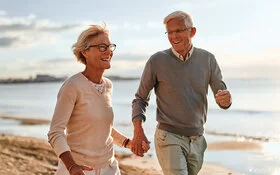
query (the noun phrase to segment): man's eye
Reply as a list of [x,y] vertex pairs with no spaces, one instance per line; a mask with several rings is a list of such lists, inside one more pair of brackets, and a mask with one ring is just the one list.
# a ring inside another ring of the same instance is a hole
[[103,45],[99,46],[100,49],[106,49],[107,47]]
[[176,33],[180,33],[181,31],[182,30],[178,29],[174,32]]

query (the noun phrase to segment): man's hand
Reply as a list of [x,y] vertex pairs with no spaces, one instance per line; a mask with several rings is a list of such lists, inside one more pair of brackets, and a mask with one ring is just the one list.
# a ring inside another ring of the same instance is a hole
[[215,96],[216,103],[225,108],[229,107],[232,102],[231,101],[231,95],[229,91],[227,90],[218,90],[217,94]]
[[142,148],[145,154],[150,148],[150,143],[149,140],[147,144],[145,141],[142,141]]
[[132,140],[132,142],[131,151],[135,154],[139,156],[143,157],[145,152],[147,152],[149,148],[149,143],[150,143],[147,139],[144,133],[144,131],[142,127],[142,121],[135,121],[134,124],[134,136]]
[[[144,153],[148,152],[148,151],[150,148],[150,143],[151,142],[147,143],[144,141],[142,141],[142,148],[144,152]],[[132,150],[132,142],[131,139],[128,143],[126,148],[130,148],[128,149]]]

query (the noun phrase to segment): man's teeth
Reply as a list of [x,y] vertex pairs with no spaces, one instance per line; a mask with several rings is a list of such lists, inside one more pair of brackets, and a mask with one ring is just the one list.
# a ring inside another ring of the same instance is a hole
[[109,57],[108,59],[106,59],[105,58],[100,60],[105,61],[110,61]]

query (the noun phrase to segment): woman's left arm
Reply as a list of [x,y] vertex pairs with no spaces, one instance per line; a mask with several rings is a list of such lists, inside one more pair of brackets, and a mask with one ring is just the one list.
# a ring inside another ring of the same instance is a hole
[[[112,130],[111,135],[113,138],[113,140],[114,144],[115,144],[121,147],[127,148],[131,150],[132,142],[132,140],[131,140],[127,137],[121,133],[116,129],[113,126]],[[150,143],[151,142],[147,143],[143,141],[142,143],[142,147],[145,153],[150,149]]]
[[130,139],[121,133],[116,129],[113,127],[112,130],[111,135],[113,138],[113,140],[114,144],[115,144],[121,147],[127,147],[128,143],[129,141],[130,143]]

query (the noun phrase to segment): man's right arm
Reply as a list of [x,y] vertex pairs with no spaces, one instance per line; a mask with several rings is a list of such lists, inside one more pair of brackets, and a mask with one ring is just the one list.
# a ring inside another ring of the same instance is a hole
[[149,144],[149,142],[146,136],[145,135],[144,130],[142,126],[142,123],[144,123],[140,120],[136,120],[133,122],[134,128],[134,136],[132,140],[132,142],[131,151],[135,154],[139,156],[143,157],[145,152],[142,147],[143,140],[146,144]]
[[143,140],[146,144],[150,144],[146,137],[143,129],[142,124],[146,119],[146,108],[147,108],[150,97],[151,91],[154,87],[156,83],[156,77],[154,68],[153,68],[151,59],[149,59],[145,66],[143,73],[141,78],[139,87],[135,95],[135,98],[132,103],[132,119],[134,127],[134,136],[132,140],[132,149],[131,149],[133,153],[139,156],[143,156],[145,150],[143,150],[142,146]]

